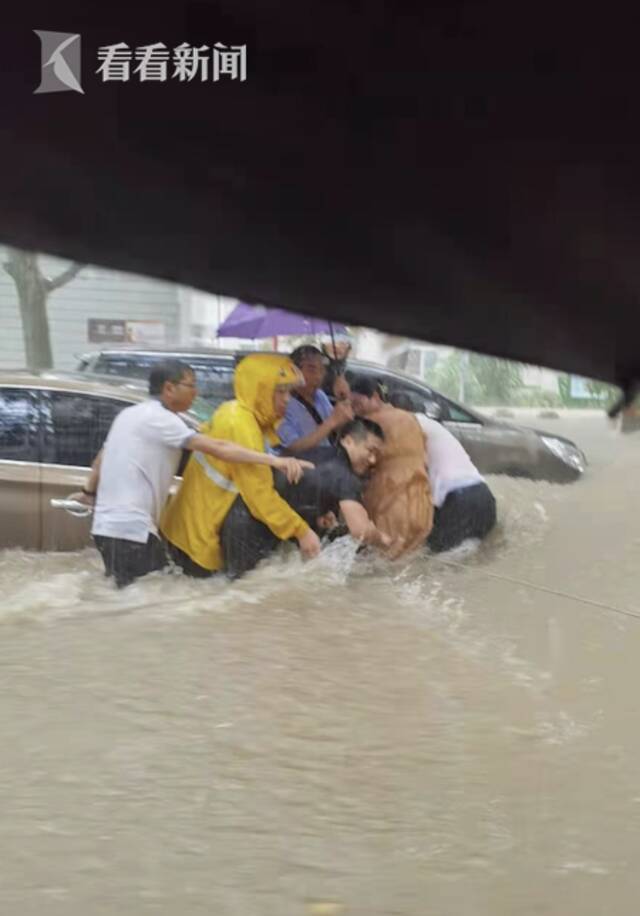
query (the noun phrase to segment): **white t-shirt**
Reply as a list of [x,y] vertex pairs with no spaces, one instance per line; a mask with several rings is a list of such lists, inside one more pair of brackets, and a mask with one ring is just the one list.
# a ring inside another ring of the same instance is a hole
[[150,532],[157,535],[159,518],[181,458],[181,449],[194,433],[179,416],[163,406],[158,399],[153,398],[148,401],[126,408],[120,412],[113,422],[105,442],[93,518],[92,534],[124,539],[142,543],[146,542]]
[[483,478],[456,437],[439,422],[428,417],[424,414],[415,414],[427,441],[427,469],[430,481],[434,506],[438,508],[442,506],[448,494],[455,490],[482,482]]

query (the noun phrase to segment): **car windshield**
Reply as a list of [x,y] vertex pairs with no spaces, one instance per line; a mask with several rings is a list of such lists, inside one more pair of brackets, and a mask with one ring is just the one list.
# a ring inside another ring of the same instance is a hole
[[[635,691],[640,643],[638,587],[640,408],[608,418],[619,391],[599,381],[364,328],[325,323],[317,334],[266,321],[271,309],[256,309],[249,339],[232,319],[242,302],[153,279],[11,249],[2,253],[3,334],[0,340],[0,432],[2,692],[0,787],[3,800],[2,882],[8,912],[93,913],[108,899],[124,913],[365,914],[635,913],[639,743]],[[214,418],[210,436],[256,450],[297,478],[288,456],[306,454],[315,465],[296,483],[264,464],[234,464],[226,452],[180,454],[188,433],[180,414],[192,425]],[[233,394],[234,365],[244,350],[271,353],[269,361],[242,363],[242,406],[215,413]],[[118,383],[124,378],[146,379],[162,364],[161,390],[149,401]],[[33,297],[32,277],[64,279],[44,302]]]

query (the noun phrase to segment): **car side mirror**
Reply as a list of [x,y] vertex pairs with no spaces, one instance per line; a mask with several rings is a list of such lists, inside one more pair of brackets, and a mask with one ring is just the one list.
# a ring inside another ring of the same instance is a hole
[[438,421],[441,420],[443,411],[441,406],[436,400],[425,400],[424,405],[424,411],[428,418]]

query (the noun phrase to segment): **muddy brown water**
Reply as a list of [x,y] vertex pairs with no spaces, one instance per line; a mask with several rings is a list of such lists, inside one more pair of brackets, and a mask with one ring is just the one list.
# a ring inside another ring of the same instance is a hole
[[593,465],[580,485],[565,487],[494,478],[502,523],[480,552],[391,564],[356,558],[349,544],[335,544],[317,561],[304,565],[294,556],[276,559],[233,586],[157,575],[118,593],[103,579],[96,553],[36,555],[12,551],[0,555],[0,896],[7,914],[204,914],[254,916],[353,914],[359,916],[636,913],[640,879],[636,862],[640,853],[640,618],[639,437],[618,437],[603,422],[563,425],[593,453]]

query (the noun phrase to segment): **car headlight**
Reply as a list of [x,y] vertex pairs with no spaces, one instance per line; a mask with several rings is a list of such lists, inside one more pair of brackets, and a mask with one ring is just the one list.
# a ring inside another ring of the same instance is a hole
[[586,459],[582,451],[575,446],[563,440],[554,437],[542,436],[540,438],[546,447],[557,457],[566,464],[582,473],[585,469],[586,465]]

